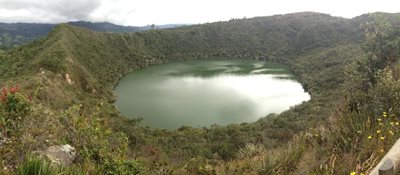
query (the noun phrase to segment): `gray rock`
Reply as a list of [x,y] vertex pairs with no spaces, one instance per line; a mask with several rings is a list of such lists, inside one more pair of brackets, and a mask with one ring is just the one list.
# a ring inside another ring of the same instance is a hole
[[6,137],[1,134],[3,133],[0,133],[0,149],[6,142],[7,144],[7,140],[8,141]]
[[51,146],[46,150],[42,152],[41,152],[43,156],[47,157],[51,162],[57,164],[65,166],[72,164],[75,158],[75,148],[68,144],[64,145],[58,146]]

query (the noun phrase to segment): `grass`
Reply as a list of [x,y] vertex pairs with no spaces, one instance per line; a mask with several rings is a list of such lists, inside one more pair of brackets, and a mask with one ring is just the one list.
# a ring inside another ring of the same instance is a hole
[[37,157],[29,156],[21,166],[18,170],[18,175],[84,175],[88,174],[84,172],[78,168],[73,166],[69,167],[68,168],[56,165],[52,165],[52,164],[42,159]]

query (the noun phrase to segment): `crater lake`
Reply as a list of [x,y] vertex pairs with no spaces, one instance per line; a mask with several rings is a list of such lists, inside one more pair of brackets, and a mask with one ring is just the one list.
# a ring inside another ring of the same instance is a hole
[[125,75],[118,83],[114,90],[117,95],[116,105],[120,112],[129,118],[143,118],[142,124],[157,128],[178,128],[184,125],[196,127],[209,126],[213,124],[223,125],[246,122],[252,122],[271,113],[279,113],[310,99],[310,95],[306,92],[287,66],[271,62],[253,61],[182,61],[150,66]]

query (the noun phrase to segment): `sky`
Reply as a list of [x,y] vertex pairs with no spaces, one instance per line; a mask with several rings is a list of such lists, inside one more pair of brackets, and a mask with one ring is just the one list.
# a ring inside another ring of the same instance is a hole
[[224,21],[234,18],[249,18],[259,16],[266,16],[307,11],[319,12],[347,18],[352,18],[363,14],[377,12],[377,11],[395,13],[400,12],[400,0],[291,0],[0,0],[0,22],[24,22],[47,23],[57,23],[81,20],[95,22],[109,22],[121,25],[143,26],[153,24],[161,25],[164,24],[197,24],[209,22]]

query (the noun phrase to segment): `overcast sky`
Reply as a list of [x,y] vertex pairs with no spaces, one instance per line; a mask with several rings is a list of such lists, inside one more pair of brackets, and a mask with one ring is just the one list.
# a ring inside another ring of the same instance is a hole
[[55,23],[80,20],[99,22],[105,21],[123,25],[128,25],[141,26],[151,24],[194,24],[227,20],[234,18],[238,18],[260,16],[268,16],[276,14],[281,14],[306,11],[320,12],[343,17],[350,18],[364,14],[378,11],[389,12],[400,12],[400,0],[295,0],[195,0],[93,0],[0,0],[0,22],[28,22]]

